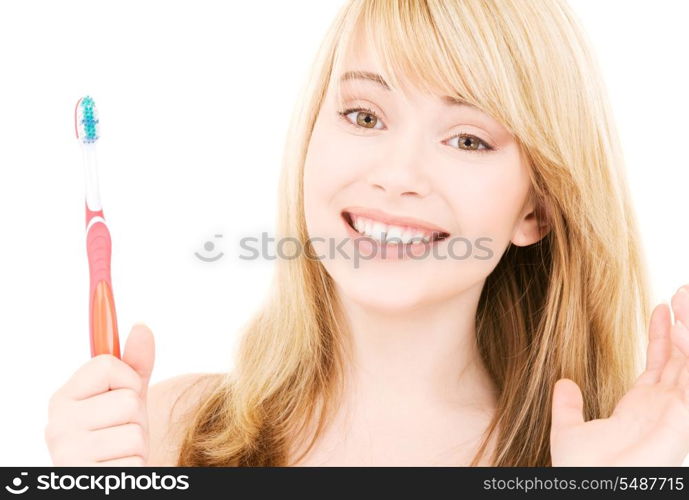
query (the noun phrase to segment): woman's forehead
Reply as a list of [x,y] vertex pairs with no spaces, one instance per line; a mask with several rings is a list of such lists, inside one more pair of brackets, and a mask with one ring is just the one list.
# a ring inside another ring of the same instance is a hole
[[472,104],[452,89],[437,75],[433,76],[427,72],[412,70],[412,61],[385,60],[374,42],[359,34],[354,34],[350,40],[343,40],[347,45],[342,56],[339,60],[339,67],[334,67],[330,84],[338,90],[345,85],[348,89],[367,88],[374,84],[387,91],[396,91],[407,97],[416,94],[439,98],[449,104]]
[[[394,86],[401,87],[400,90],[410,87],[412,82],[408,75],[401,71],[395,71],[396,75],[390,75],[385,69],[377,52],[375,47],[370,43],[361,44],[355,39],[350,45],[349,49],[344,57],[340,68],[335,68],[340,72],[336,75],[336,81],[338,85],[346,82],[350,85],[355,85],[366,79],[371,81],[380,83],[386,90],[391,90]],[[400,80],[395,83],[395,79]]]
[[[352,33],[350,37],[344,36],[341,40],[341,55],[337,59],[331,77],[329,92],[334,90],[335,99],[340,100],[344,99],[342,92],[344,88],[355,92],[366,89],[375,89],[384,92],[396,93],[406,99],[413,100],[418,96],[431,99],[450,109],[461,108],[471,112],[473,116],[481,115],[493,126],[500,129],[501,135],[505,133],[512,135],[501,121],[495,117],[471,97],[472,89],[463,82],[455,82],[450,75],[430,71],[426,68],[419,68],[416,61],[419,54],[407,56],[396,51],[392,51],[393,56],[383,57],[384,46],[394,42],[380,37],[381,30],[372,30],[369,37],[361,24]],[[457,88],[466,88],[469,95],[465,96],[459,92]]]

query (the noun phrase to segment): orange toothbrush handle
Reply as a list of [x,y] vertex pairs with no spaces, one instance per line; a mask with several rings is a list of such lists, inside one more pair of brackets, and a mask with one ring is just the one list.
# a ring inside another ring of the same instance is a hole
[[102,280],[97,284],[92,297],[91,304],[91,357],[101,354],[111,354],[120,359],[119,341],[115,306],[112,291],[107,281]]
[[[110,354],[120,359],[120,352],[116,311],[110,273],[111,242],[110,235],[101,210],[93,212],[87,208],[87,251],[89,263],[90,283],[89,318],[91,353],[92,357],[102,354]],[[91,219],[96,216],[100,218],[88,226]]]

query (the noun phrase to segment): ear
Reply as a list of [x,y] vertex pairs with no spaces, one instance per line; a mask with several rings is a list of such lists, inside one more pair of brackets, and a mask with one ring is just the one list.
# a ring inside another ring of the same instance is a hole
[[516,246],[527,246],[537,242],[543,238],[550,230],[548,210],[544,205],[536,202],[532,199],[527,203],[518,220],[511,241]]

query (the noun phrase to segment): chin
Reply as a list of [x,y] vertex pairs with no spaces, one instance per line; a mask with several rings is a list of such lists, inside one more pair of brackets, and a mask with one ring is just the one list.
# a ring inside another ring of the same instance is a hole
[[390,313],[407,311],[415,307],[424,305],[439,299],[433,292],[422,286],[412,287],[403,287],[399,285],[399,280],[390,280],[364,272],[350,270],[343,270],[348,276],[340,276],[336,273],[333,278],[339,290],[349,300],[365,308]]

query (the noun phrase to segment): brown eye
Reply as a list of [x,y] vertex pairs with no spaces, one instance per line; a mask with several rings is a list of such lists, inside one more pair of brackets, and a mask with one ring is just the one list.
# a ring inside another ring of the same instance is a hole
[[492,150],[493,148],[484,141],[475,136],[468,134],[460,134],[450,139],[450,143],[455,140],[457,140],[457,148],[467,151],[474,152],[483,152]]
[[[349,109],[340,113],[348,122],[355,126],[371,129],[383,129],[382,122],[373,111],[366,109]],[[350,115],[355,115],[354,121],[348,117]]]
[[377,117],[369,113],[358,111],[357,114],[357,124],[364,127],[370,128],[374,128],[377,122]]
[[459,144],[461,144],[464,148],[474,150],[478,149],[479,145],[479,142],[472,137],[466,136],[468,137],[460,138]]

